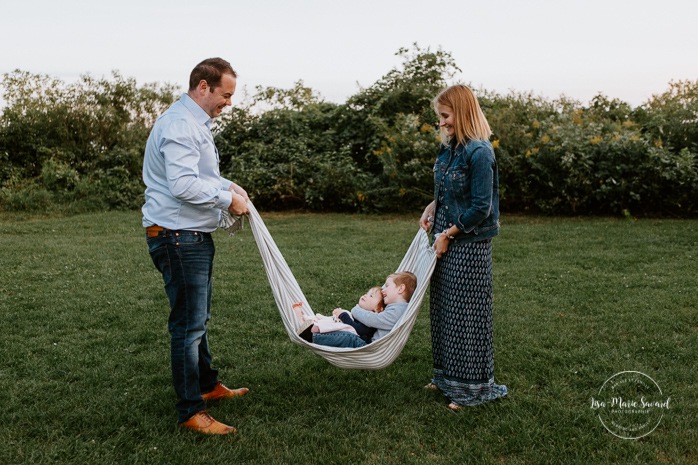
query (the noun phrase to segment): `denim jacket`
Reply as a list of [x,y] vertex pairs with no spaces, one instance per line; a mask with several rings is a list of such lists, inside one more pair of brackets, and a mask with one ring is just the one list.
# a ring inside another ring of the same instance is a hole
[[441,145],[434,168],[434,196],[437,208],[444,207],[448,225],[457,225],[460,231],[455,237],[455,241],[472,242],[483,240],[496,236],[499,231],[499,189],[498,170],[493,148],[489,141],[471,140],[464,146],[460,144],[454,148],[449,145]]

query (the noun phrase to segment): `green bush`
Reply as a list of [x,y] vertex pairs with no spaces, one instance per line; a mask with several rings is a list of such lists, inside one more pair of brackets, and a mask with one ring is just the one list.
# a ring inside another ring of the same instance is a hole
[[650,131],[637,123],[637,116],[627,104],[599,95],[586,107],[577,102],[563,99],[550,102],[527,95],[512,94],[506,97],[487,95],[491,125],[496,128],[493,142],[499,162],[502,187],[502,208],[557,214],[668,214],[682,216],[696,215],[698,176],[696,153],[684,147],[678,153],[664,146]]
[[[257,206],[274,209],[305,208],[316,210],[356,210],[356,189],[360,184],[356,167],[345,148],[334,144],[333,115],[338,105],[323,102],[299,81],[294,89],[286,90],[270,88],[260,89],[252,105],[238,109],[220,123],[222,128],[216,139],[221,159],[223,174],[247,189]],[[266,106],[266,111],[257,114],[251,106]]]
[[143,146],[155,118],[174,101],[174,86],[150,84],[138,87],[133,79],[125,79],[115,71],[111,80],[82,76],[78,82],[69,85],[44,75],[34,75],[18,70],[3,76],[2,86],[7,103],[0,118],[0,181],[3,191],[0,201],[0,208],[8,210],[45,210],[44,201],[72,206],[68,209],[135,208],[142,196],[141,172]]
[[53,194],[46,189],[41,187],[33,182],[24,182],[18,183],[10,180],[0,190],[0,203],[6,211],[29,211],[47,213],[56,211],[56,202]]
[[682,149],[687,149],[695,153],[698,149],[698,81],[686,81],[669,82],[669,89],[662,94],[653,96],[635,112],[634,117],[645,133],[660,146],[666,147],[674,153],[680,153]]
[[[322,211],[420,211],[433,195],[432,165],[440,141],[431,99],[459,70],[450,54],[416,46],[398,51],[403,63],[341,104],[328,103],[299,80],[291,89],[257,87],[255,94],[219,119],[214,130],[223,174],[246,188],[258,207],[272,210],[303,209]],[[565,98],[550,100],[528,93],[499,94],[482,89],[475,89],[493,130],[492,141],[499,164],[501,210],[558,214],[584,214],[696,216],[698,205],[698,81],[670,82],[668,90],[634,109],[625,102],[599,95],[586,104]],[[143,149],[154,120],[175,100],[175,87],[152,84],[140,86],[114,72],[111,80],[85,77],[70,85],[46,76],[17,71],[5,75],[2,84],[7,105],[0,116],[0,210],[44,210],[48,201],[67,211],[102,209],[136,209],[144,198],[141,177]]]
[[421,50],[416,44],[413,50],[401,49],[396,54],[404,59],[402,66],[392,70],[372,86],[362,90],[342,105],[329,104],[299,82],[292,89],[260,88],[249,104],[233,111],[220,125],[221,129],[216,138],[224,173],[233,180],[246,187],[258,206],[275,209],[292,208],[338,211],[382,211],[413,210],[421,208],[429,201],[433,159],[437,147],[435,123],[436,119],[431,105],[432,98],[457,69],[450,55],[442,51]]

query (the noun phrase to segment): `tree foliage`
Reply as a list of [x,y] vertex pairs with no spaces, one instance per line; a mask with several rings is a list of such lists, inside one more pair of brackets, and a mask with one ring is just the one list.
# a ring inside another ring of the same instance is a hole
[[[290,88],[258,87],[252,97],[217,120],[215,131],[222,173],[245,187],[259,208],[270,209],[300,208],[322,211],[419,211],[429,201],[433,191],[432,167],[439,140],[432,98],[461,71],[448,51],[424,49],[415,44],[396,53],[402,62],[369,87],[360,89],[343,104],[329,103],[300,80]],[[667,214],[693,217],[698,211],[698,81],[671,82],[667,91],[634,108],[622,101],[597,94],[587,105],[567,98],[550,100],[528,93],[511,92],[504,95],[475,88],[493,130],[492,141],[499,164],[502,210],[568,214]],[[45,209],[50,205],[69,205],[75,209],[136,208],[142,203],[142,151],[153,121],[176,99],[174,86],[150,84],[140,87],[115,71],[110,79],[95,79],[88,75],[73,84],[17,70],[2,77],[6,105],[0,117],[0,209]]]
[[0,144],[2,196],[0,200],[5,208],[32,208],[35,197],[60,203],[81,202],[96,208],[133,208],[139,205],[143,190],[138,176],[142,165],[142,153],[144,142],[155,119],[174,100],[173,87],[150,84],[139,88],[134,79],[125,79],[118,72],[114,72],[111,79],[96,79],[88,75],[82,76],[78,82],[69,85],[45,75],[34,75],[19,70],[4,75],[2,83],[4,98],[7,103],[0,118]]

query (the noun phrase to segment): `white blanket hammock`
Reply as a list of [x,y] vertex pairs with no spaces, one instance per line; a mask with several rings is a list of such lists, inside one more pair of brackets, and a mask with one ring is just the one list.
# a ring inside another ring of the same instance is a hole
[[314,314],[294,276],[254,206],[250,203],[248,216],[251,229],[260,252],[271,288],[285,328],[290,338],[294,343],[305,346],[337,367],[351,369],[382,369],[391,364],[401,352],[413,327],[435,265],[436,258],[425,231],[420,228],[396,271],[412,271],[417,277],[417,286],[406,311],[390,333],[379,340],[359,348],[336,348],[310,343],[298,336],[297,332],[301,325],[293,311],[292,303],[303,302],[303,311],[311,316]]

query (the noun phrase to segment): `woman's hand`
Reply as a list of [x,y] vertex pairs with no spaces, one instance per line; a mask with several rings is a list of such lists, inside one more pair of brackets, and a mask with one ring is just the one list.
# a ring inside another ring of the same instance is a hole
[[440,233],[442,234],[437,234],[434,243],[433,247],[437,257],[437,259],[447,252],[449,245],[450,241],[446,234]]
[[435,203],[433,200],[425,209],[420,219],[420,227],[426,231],[426,233],[430,231],[433,225],[434,217]]

